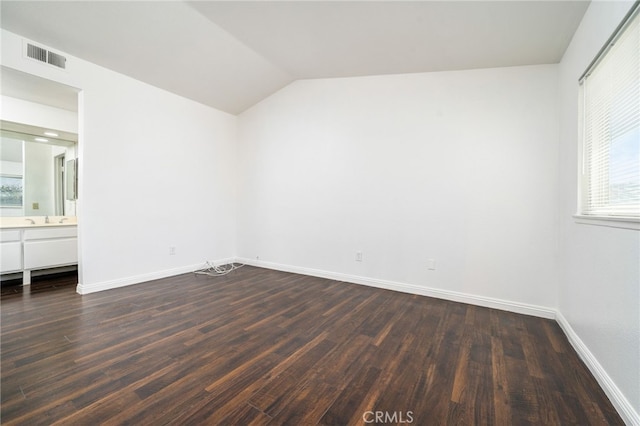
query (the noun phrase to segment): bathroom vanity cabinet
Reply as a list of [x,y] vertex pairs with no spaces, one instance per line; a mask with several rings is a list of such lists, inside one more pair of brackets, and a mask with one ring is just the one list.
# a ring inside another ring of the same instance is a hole
[[10,229],[12,230],[0,230],[0,273],[15,272],[20,272],[22,269],[22,238],[20,230]]
[[23,273],[23,284],[31,284],[31,271],[78,264],[77,237],[77,225],[61,225],[59,226],[34,226],[0,230],[1,273]]

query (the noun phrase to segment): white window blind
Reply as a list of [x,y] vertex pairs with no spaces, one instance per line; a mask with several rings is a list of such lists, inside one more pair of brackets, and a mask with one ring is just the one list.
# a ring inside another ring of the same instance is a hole
[[637,6],[624,25],[618,30],[605,50],[600,55],[581,80],[583,101],[583,157],[581,214],[605,217],[623,217],[640,218],[640,20]]

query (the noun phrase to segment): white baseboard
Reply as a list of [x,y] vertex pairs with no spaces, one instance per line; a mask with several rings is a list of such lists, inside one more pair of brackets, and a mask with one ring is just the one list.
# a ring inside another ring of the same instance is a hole
[[[204,262],[198,264],[163,270],[124,278],[90,284],[78,284],[76,290],[78,294],[87,294],[126,286],[178,275],[195,271],[195,270],[204,268]],[[227,258],[214,261],[213,263],[217,265],[229,263],[235,260],[233,258]]]
[[550,319],[555,319],[557,313],[554,309],[533,305],[458,292],[425,287],[392,281],[376,279],[352,275],[294,266],[262,261],[243,258],[237,258],[236,262],[254,266],[330,279],[340,281],[403,292],[470,304],[528,315]]
[[640,415],[635,410],[598,361],[585,344],[580,338],[563,315],[558,311],[556,315],[556,320],[564,332],[573,347],[594,376],[622,418],[626,425],[640,426]]

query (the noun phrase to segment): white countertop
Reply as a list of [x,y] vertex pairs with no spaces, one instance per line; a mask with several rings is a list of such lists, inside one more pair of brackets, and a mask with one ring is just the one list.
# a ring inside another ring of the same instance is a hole
[[[26,217],[0,217],[0,229],[32,228],[47,227],[62,227],[77,226],[77,217],[73,216],[49,216],[49,223],[45,223],[45,216],[28,216]],[[61,224],[60,221],[62,218],[66,218]],[[36,223],[32,225],[30,218]]]

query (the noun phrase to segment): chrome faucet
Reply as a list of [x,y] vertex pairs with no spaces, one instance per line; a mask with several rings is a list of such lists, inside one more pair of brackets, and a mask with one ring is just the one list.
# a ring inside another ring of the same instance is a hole
[[30,221],[31,224],[35,224],[35,221],[34,220],[30,218],[26,218],[25,220]]
[[48,215],[45,217],[45,223],[48,223],[46,224],[50,223],[50,221]]
[[59,223],[62,223],[66,220],[68,220],[68,218],[64,217],[60,219]]

